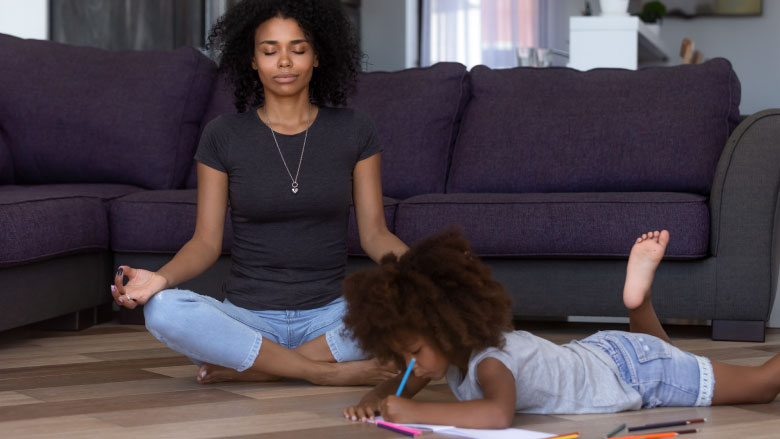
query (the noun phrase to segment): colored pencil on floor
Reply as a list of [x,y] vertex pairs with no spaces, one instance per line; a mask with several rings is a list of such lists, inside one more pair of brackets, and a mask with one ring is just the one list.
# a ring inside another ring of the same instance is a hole
[[668,432],[650,433],[629,436],[625,436],[615,437],[611,439],[657,439],[671,437],[675,437],[680,435],[697,433],[700,430],[696,429],[692,429],[688,430],[685,430]]
[[605,437],[607,438],[611,438],[626,428],[626,424],[622,424],[617,427],[609,432]]
[[634,431],[649,429],[670,427],[677,426],[688,425],[696,423],[702,423],[708,420],[705,418],[694,419],[677,421],[668,422],[651,424],[642,425],[642,426],[629,427],[627,431],[631,432]]
[[573,433],[568,433],[552,437],[546,438],[544,439],[574,439],[579,438],[579,432],[571,432]]
[[395,424],[380,420],[376,420],[376,425],[380,428],[385,429],[408,436],[413,437],[422,433],[420,432],[422,431]]

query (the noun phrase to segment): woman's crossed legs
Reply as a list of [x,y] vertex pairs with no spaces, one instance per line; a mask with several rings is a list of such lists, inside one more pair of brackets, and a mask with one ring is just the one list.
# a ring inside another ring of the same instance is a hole
[[285,378],[303,379],[320,385],[351,385],[376,384],[398,373],[393,368],[380,366],[374,359],[365,360],[363,353],[342,329],[343,301],[338,299],[322,308],[298,311],[252,311],[186,290],[166,290],[158,293],[145,305],[146,324],[150,332],[173,349],[188,356],[201,366],[197,377],[199,382],[204,383],[233,380],[248,381],[270,381]]

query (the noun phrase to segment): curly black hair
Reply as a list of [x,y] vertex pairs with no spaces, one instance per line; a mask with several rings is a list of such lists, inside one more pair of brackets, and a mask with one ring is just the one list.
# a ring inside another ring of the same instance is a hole
[[344,280],[344,296],[347,303],[347,311],[343,321],[363,349],[381,361],[394,361],[402,368],[405,361],[393,350],[399,340],[409,336],[423,336],[440,350],[451,363],[456,364],[467,361],[472,352],[491,347],[503,347],[503,332],[513,330],[511,300],[503,286],[492,277],[491,270],[475,256],[459,229],[449,229],[444,232],[420,242],[398,259],[393,253],[383,257],[379,266],[352,274]]
[[296,19],[310,43],[319,62],[319,67],[315,68],[310,83],[311,102],[317,105],[344,105],[349,94],[354,90],[361,56],[354,27],[345,14],[338,0],[242,0],[226,12],[218,21],[209,35],[207,48],[219,52],[219,72],[225,75],[235,88],[234,103],[237,110],[242,113],[249,107],[256,107],[264,104],[264,91],[256,71],[252,69],[251,62],[254,52],[254,34],[258,26],[269,19],[277,17]]

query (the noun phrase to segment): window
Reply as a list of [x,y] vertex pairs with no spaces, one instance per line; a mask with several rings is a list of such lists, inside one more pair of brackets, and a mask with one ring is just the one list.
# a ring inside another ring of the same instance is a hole
[[422,0],[421,65],[426,66],[443,61],[460,62],[469,68],[481,64],[494,68],[508,68],[518,66],[517,49],[521,47],[563,48],[568,32],[568,12],[562,2],[551,0]]

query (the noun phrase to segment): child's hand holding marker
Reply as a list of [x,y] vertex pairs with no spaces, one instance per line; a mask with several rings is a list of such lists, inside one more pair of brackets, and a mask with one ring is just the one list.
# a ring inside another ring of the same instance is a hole
[[381,401],[380,404],[379,410],[383,418],[388,421],[395,423],[405,424],[406,423],[413,423],[417,420],[413,417],[417,412],[417,407],[418,403],[412,400],[398,396],[390,395]]

